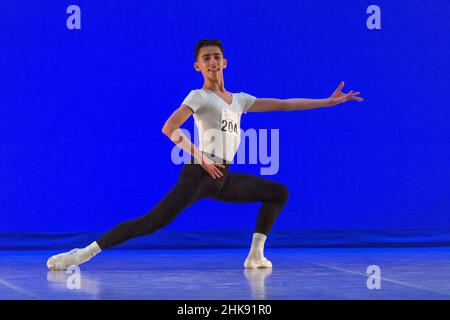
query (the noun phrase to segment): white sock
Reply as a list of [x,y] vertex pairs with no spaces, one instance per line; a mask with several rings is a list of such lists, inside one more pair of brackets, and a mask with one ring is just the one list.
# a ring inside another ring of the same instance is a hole
[[47,267],[52,270],[62,270],[66,269],[70,266],[75,265],[77,266],[85,262],[89,261],[92,257],[101,252],[101,249],[95,241],[88,246],[84,248],[80,249],[74,249],[68,252],[56,255],[49,258],[47,262]]
[[101,252],[101,250],[97,243],[94,240],[94,242],[79,251],[80,262],[83,263],[89,260],[94,256],[100,252]]
[[262,259],[264,256],[264,245],[267,238],[267,236],[263,234],[259,233],[254,233],[253,236],[252,242],[249,254],[249,257],[253,259],[258,260]]

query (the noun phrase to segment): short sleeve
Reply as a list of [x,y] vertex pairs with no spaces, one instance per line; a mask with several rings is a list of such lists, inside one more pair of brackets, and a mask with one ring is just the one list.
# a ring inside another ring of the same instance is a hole
[[196,90],[191,90],[187,97],[183,100],[182,104],[183,104],[191,108],[192,109],[194,113],[201,107],[202,103],[202,98],[200,93]]
[[240,94],[242,109],[243,114],[244,113],[247,113],[247,111],[253,104],[257,98],[256,97],[246,93],[242,92]]

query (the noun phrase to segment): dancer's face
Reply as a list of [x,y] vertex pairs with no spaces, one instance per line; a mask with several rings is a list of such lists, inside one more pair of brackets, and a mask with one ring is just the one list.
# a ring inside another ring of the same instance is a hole
[[201,48],[198,55],[197,60],[194,64],[194,68],[199,72],[201,72],[204,78],[213,81],[217,80],[223,77],[223,71],[227,66],[227,60],[223,56],[221,51],[219,47],[215,46],[209,46]]

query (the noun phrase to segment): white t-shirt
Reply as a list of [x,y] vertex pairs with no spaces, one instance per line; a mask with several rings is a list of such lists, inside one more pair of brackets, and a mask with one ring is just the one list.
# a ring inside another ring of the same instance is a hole
[[242,92],[238,93],[232,93],[233,99],[230,105],[217,95],[211,91],[206,89],[197,89],[191,91],[182,103],[192,109],[195,122],[199,135],[199,149],[204,152],[214,157],[212,160],[232,162],[240,143],[240,120],[242,113],[246,113],[257,98],[253,96]]

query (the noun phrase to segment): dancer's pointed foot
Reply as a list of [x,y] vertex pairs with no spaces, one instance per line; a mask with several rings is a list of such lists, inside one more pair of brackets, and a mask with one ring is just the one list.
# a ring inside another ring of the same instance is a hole
[[89,245],[81,249],[77,248],[65,253],[63,253],[50,257],[47,262],[47,266],[49,270],[55,271],[59,271],[64,270],[71,266],[77,266],[90,260],[94,256],[100,252],[101,252],[101,249],[97,243],[98,242],[94,242]]
[[64,270],[71,266],[75,265],[76,266],[80,264],[80,260],[79,253],[80,249],[76,248],[68,252],[63,253],[50,257],[47,261],[47,268],[53,271],[59,271]]

